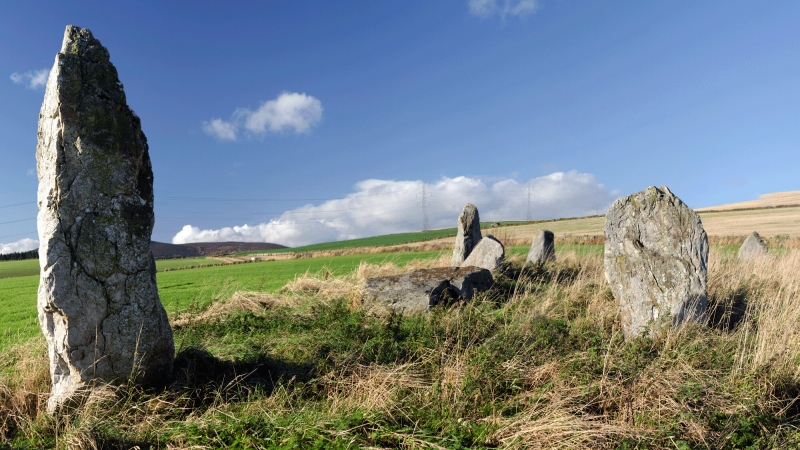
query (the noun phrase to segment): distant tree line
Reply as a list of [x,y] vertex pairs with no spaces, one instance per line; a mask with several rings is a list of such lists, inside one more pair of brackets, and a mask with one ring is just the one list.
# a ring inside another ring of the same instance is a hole
[[0,255],[0,261],[15,260],[21,260],[34,259],[38,258],[38,249],[28,251],[24,252],[17,252],[5,254]]

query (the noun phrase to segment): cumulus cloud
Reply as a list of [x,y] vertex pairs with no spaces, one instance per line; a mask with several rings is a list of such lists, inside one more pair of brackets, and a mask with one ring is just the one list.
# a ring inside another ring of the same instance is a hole
[[518,17],[524,17],[534,13],[540,8],[537,0],[469,0],[469,10],[471,14],[484,19],[499,16],[504,20],[509,17],[513,16]]
[[49,69],[40,69],[42,70],[30,71],[23,73],[18,73],[16,72],[11,74],[10,78],[14,83],[23,85],[30,89],[36,89],[40,87],[45,87],[49,73]]
[[[354,192],[341,199],[329,200],[319,205],[308,205],[285,212],[278,218],[259,224],[247,224],[217,229],[203,229],[187,224],[172,239],[173,243],[240,241],[251,242],[270,242],[293,246],[419,230],[422,222],[420,202],[421,182],[370,179],[358,183]],[[558,172],[524,182],[508,179],[489,184],[479,179],[466,177],[443,178],[426,186],[429,221],[431,228],[453,227],[464,205],[469,202],[478,206],[482,221],[521,220],[526,219],[529,189],[531,193],[531,210],[533,219],[547,219],[588,215],[604,213],[616,197],[589,173]]]
[[255,111],[245,108],[238,108],[233,114],[230,121],[215,119],[203,123],[203,128],[206,133],[224,140],[236,140],[238,133],[243,129],[255,135],[262,135],[268,132],[277,133],[290,130],[300,134],[309,132],[311,128],[321,121],[323,110],[321,103],[317,98],[303,93],[282,92],[277,98],[265,102]]
[[221,119],[213,119],[209,122],[203,122],[203,129],[207,134],[215,136],[223,140],[236,140],[236,127],[233,123],[225,121]]
[[0,243],[0,254],[4,254],[22,252],[33,250],[39,247],[39,242],[40,241],[28,238],[26,238],[18,241],[6,244]]

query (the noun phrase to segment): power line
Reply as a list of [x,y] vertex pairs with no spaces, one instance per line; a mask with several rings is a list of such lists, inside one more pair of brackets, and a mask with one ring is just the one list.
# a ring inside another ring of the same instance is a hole
[[22,203],[14,204],[10,205],[0,206],[0,209],[13,207],[18,206],[33,204],[35,204],[38,202],[26,202]]
[[427,207],[429,203],[427,200],[426,188],[426,184],[424,180],[421,183],[421,193],[417,195],[421,197],[422,200],[417,203],[421,206],[422,214],[422,231],[429,231],[429,220],[428,211]]
[[168,200],[193,201],[240,201],[263,202],[299,201],[319,201],[344,200],[356,198],[389,195],[403,194],[403,191],[393,191],[387,192],[369,194],[355,195],[342,197],[330,198],[232,198],[210,197],[169,197]]
[[30,218],[17,220],[4,222],[0,222],[0,225],[8,224],[26,221],[35,220],[36,220],[36,217],[32,218]]
[[527,206],[526,221],[530,221],[532,220],[531,199],[531,187],[530,183],[528,183],[527,190]]

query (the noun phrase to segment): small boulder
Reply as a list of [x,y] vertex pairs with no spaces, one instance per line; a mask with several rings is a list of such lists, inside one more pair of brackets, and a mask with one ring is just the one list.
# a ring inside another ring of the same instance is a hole
[[768,254],[769,250],[767,245],[758,233],[754,231],[746,238],[739,250],[738,254],[738,258],[744,260],[748,260],[760,257]]
[[488,235],[479,241],[467,258],[461,265],[465,267],[470,266],[480,267],[489,270],[494,270],[502,267],[504,260],[504,248],[503,244],[491,235]]
[[386,312],[393,310],[403,313],[415,313],[424,312],[436,305],[448,299],[459,299],[470,300],[476,293],[488,290],[495,283],[489,270],[473,267],[449,268],[420,269],[400,275],[370,278],[365,280],[363,300],[367,309],[379,312]]
[[554,234],[548,230],[542,230],[533,241],[525,262],[541,266],[545,263],[545,262],[555,260],[554,243]]
[[477,208],[472,204],[468,202],[464,207],[458,219],[458,228],[451,265],[455,267],[462,265],[462,264],[482,238],[479,215]]
[[617,200],[606,214],[604,260],[605,274],[614,296],[618,299],[624,337],[630,338],[642,335],[657,336],[662,328],[689,320],[703,321],[707,306],[707,273],[708,241],[699,216],[665,187],[659,188],[651,186],[645,190]]

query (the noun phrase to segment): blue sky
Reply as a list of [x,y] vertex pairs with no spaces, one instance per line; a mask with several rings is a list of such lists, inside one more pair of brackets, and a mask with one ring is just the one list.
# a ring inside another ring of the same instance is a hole
[[36,194],[35,157],[37,118],[45,90],[35,76],[51,68],[67,23],[88,28],[109,50],[132,107],[140,117],[149,142],[156,183],[156,240],[182,242],[194,240],[266,240],[291,245],[421,228],[421,180],[425,180],[430,226],[452,226],[464,201],[474,201],[485,220],[544,218],[601,212],[615,198],[655,185],[666,185],[693,208],[750,199],[764,193],[800,189],[800,2],[597,2],[558,0],[449,0],[435,2],[367,2],[293,1],[249,2],[155,2],[30,1],[0,3],[0,250],[35,245],[36,233]]

